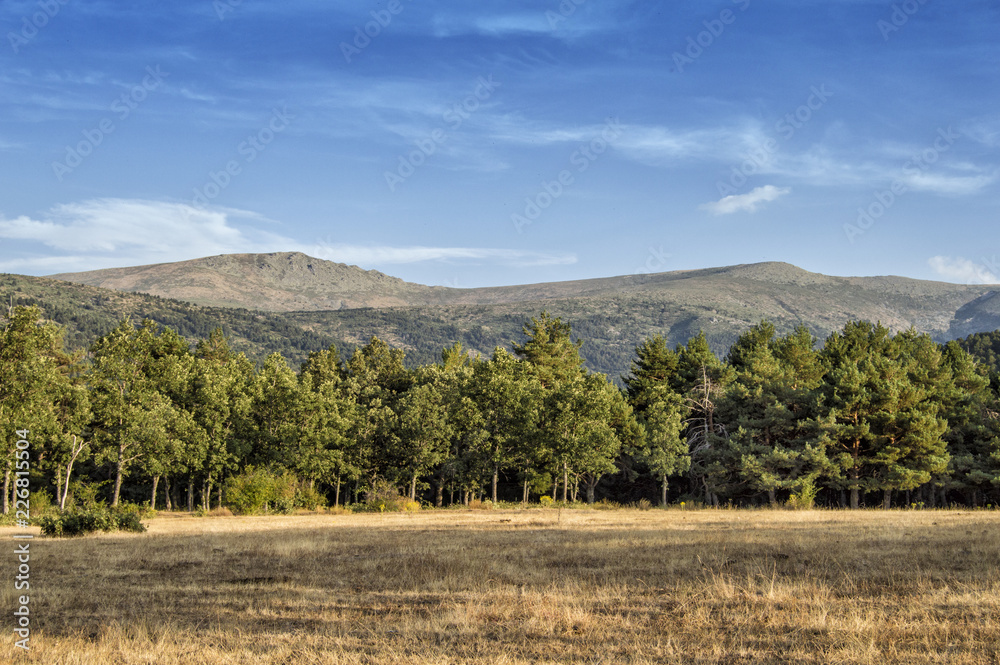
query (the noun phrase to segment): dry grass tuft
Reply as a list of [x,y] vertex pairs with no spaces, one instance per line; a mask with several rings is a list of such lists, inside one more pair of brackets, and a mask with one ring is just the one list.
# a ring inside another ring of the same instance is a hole
[[[339,515],[319,514],[280,517],[156,518],[142,535],[106,534],[80,539],[32,542],[32,647],[28,655],[15,653],[11,636],[0,648],[0,660],[52,665],[163,664],[532,663],[604,662],[609,663],[998,663],[1000,652],[1000,513],[980,511],[847,512],[805,511],[494,511]],[[12,584],[1,585],[0,603],[12,608],[16,595]],[[0,559],[6,580],[13,580],[14,556]]]

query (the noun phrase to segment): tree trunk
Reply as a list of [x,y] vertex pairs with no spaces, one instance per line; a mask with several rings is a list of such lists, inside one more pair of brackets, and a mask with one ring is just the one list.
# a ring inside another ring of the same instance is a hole
[[439,508],[443,507],[444,480],[443,477],[439,476],[438,481],[436,492],[435,501],[435,506]]
[[165,502],[165,507],[167,511],[172,511],[173,507],[171,489],[170,476],[164,476]]
[[153,482],[152,489],[150,506],[151,510],[156,510],[156,496],[159,479],[159,475],[153,477]]
[[499,467],[498,462],[494,464],[492,479],[492,492],[491,494],[493,503],[497,503],[497,493],[498,479]]
[[189,476],[187,487],[187,508],[188,512],[194,512],[194,480],[193,476]]
[[661,481],[661,507],[667,507],[668,488],[668,484],[667,475],[663,473]]
[[588,504],[594,504],[596,487],[601,477],[600,475],[591,475],[589,479],[585,481],[586,489],[586,495]]
[[73,445],[71,451],[71,456],[67,466],[64,489],[62,493],[62,499],[60,505],[60,510],[65,510],[65,501],[66,503],[71,478],[73,465],[86,444],[82,441],[78,446],[77,436],[73,434]]
[[116,466],[115,483],[113,497],[111,505],[112,507],[116,507],[118,505],[123,476],[122,461],[120,455]]
[[60,502],[60,509],[61,511],[65,510],[65,505],[68,499],[68,494],[72,469],[73,463],[73,459],[71,459],[67,466],[67,469],[64,481],[64,485]]
[[527,504],[529,497],[529,484],[526,475],[523,484],[522,504]]
[[776,495],[776,491],[773,489],[769,489],[768,492],[769,503],[773,508],[777,504]]
[[890,510],[891,501],[892,489],[884,489],[883,506],[883,510]]
[[63,505],[62,496],[62,483],[61,466],[57,464],[56,467],[56,471],[57,475],[56,480],[56,489],[57,497],[56,495],[57,504],[61,506]]
[[417,473],[414,473],[411,482],[410,487],[410,491],[409,493],[411,501],[416,501],[416,491],[417,477]]
[[8,467],[5,473],[3,492],[3,506],[2,510],[5,515],[9,513],[9,491],[11,470],[9,461]]
[[850,477],[851,481],[850,490],[850,505],[852,510],[857,510],[859,507],[859,469],[856,464],[850,471]]
[[342,477],[338,476],[336,485],[335,494],[335,507],[339,507],[339,500],[341,485],[341,478]]
[[565,504],[568,500],[569,489],[568,474],[568,465],[564,463],[564,473],[563,496],[563,501]]
[[223,504],[223,485],[221,482],[218,486],[218,508],[222,508]]

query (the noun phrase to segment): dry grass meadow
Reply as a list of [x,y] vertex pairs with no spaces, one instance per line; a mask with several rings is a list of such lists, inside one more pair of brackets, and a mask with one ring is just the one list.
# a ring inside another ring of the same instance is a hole
[[33,540],[31,564],[32,650],[13,648],[11,609],[15,603],[12,529],[0,529],[6,552],[0,559],[4,632],[0,662],[91,665],[157,663],[184,665],[338,663],[977,663],[1000,663],[1000,511],[596,511],[551,509],[518,511],[431,511],[411,514],[196,518],[164,515],[150,521],[148,534]]

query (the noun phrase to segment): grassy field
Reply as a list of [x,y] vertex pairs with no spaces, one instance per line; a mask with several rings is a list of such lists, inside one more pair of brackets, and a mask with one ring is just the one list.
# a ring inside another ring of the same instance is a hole
[[205,518],[162,516],[150,521],[148,534],[33,540],[31,559],[32,651],[13,648],[14,568],[12,529],[0,529],[6,552],[0,559],[4,636],[0,662],[90,665],[148,663],[178,664],[391,663],[994,663],[1000,662],[1000,511],[631,511],[533,510],[525,511],[439,511],[408,514]]

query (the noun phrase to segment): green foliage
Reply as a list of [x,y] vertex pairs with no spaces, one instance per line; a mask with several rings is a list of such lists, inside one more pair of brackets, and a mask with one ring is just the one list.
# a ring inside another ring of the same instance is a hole
[[57,537],[67,537],[83,535],[98,531],[110,532],[119,531],[142,533],[146,531],[146,527],[142,524],[139,512],[134,510],[124,510],[101,507],[96,507],[91,509],[79,510],[72,510],[59,514],[47,515],[38,520],[43,535]]
[[104,507],[105,503],[100,497],[105,486],[110,485],[110,480],[97,482],[75,481],[71,482],[69,492],[71,499],[67,504],[68,507],[74,508],[79,510],[90,511],[100,507]]
[[400,512],[406,510],[409,500],[400,495],[397,487],[385,479],[377,478],[365,492],[365,502],[356,508],[363,512]]
[[[343,360],[334,345],[302,355],[297,374],[284,354],[272,354],[257,368],[238,349],[239,342],[225,326],[215,326],[194,347],[175,330],[146,319],[138,326],[125,317],[93,343],[91,365],[63,349],[64,330],[45,322],[36,308],[13,308],[0,330],[0,425],[30,424],[32,485],[51,487],[70,476],[69,506],[98,512],[106,501],[142,518],[142,509],[121,499],[149,499],[152,487],[194,497],[207,510],[222,482],[232,509],[248,514],[320,507],[326,496],[357,500],[358,487],[379,477],[391,492],[372,487],[365,509],[392,510],[428,503],[520,500],[560,487],[567,506],[583,490],[589,503],[604,495],[626,505],[658,490],[661,504],[669,503],[669,490],[709,504],[779,502],[832,505],[848,490],[854,505],[878,495],[884,506],[906,490],[928,505],[998,503],[1000,493],[1000,405],[987,370],[956,342],[942,346],[913,330],[895,334],[879,325],[856,321],[829,336],[819,348],[810,329],[765,321],[733,337],[725,362],[720,360],[718,339],[697,332],[695,318],[686,324],[687,342],[670,350],[666,336],[654,335],[638,345],[622,393],[603,375],[590,372],[580,355],[579,329],[600,336],[616,321],[586,318],[578,329],[546,311],[526,324],[513,310],[493,331],[478,330],[473,349],[519,328],[526,338],[509,352],[498,339],[491,356],[468,352],[460,330],[426,362],[419,351],[410,357],[375,336]],[[9,467],[24,462],[9,437],[2,443]],[[392,342],[419,349],[411,330]],[[369,312],[403,325],[405,313]],[[37,516],[45,501],[38,495],[31,506]]]
[[813,483],[812,479],[807,477],[803,479],[799,482],[797,490],[793,491],[790,496],[787,503],[788,507],[800,510],[808,510],[813,508],[815,504],[815,500],[820,488]]
[[260,514],[267,503],[274,500],[276,485],[276,477],[267,469],[248,466],[243,472],[227,479],[225,490],[226,504],[237,513],[247,515]]

